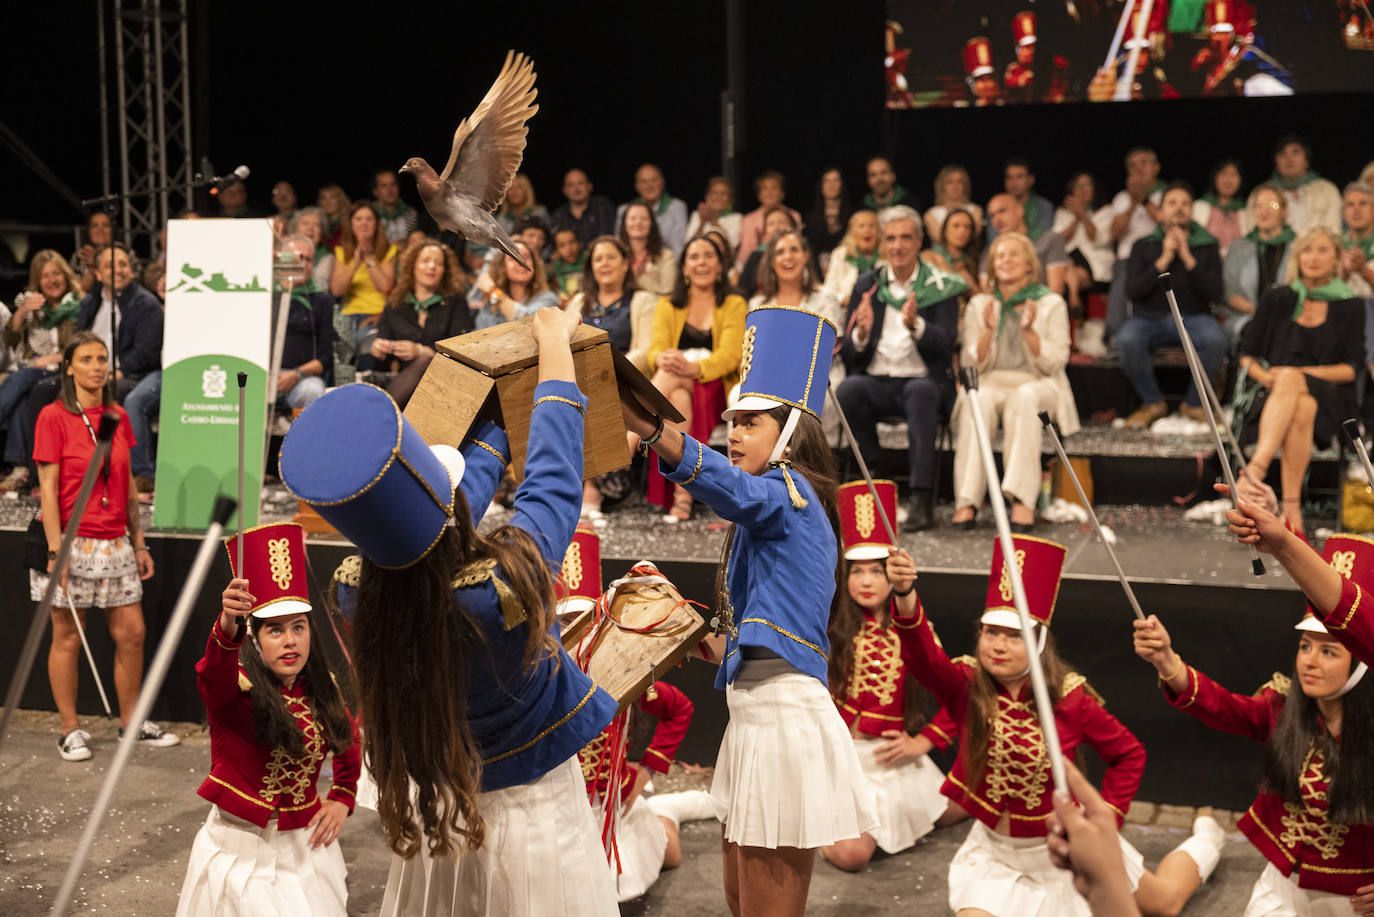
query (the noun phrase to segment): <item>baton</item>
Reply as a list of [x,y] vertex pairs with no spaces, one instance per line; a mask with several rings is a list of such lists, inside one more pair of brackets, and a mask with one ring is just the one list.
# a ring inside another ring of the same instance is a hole
[[986,473],[991,505],[1003,554],[1004,568],[1012,586],[1014,602],[1019,616],[1021,633],[1030,661],[1030,675],[1040,726],[1046,745],[1055,789],[1067,792],[1068,788],[1061,745],[1048,692],[1046,679],[1030,616],[1020,568],[1016,562],[1016,554],[999,478],[988,432],[984,423],[979,396],[977,370],[966,368],[961,371],[965,394],[970,403],[970,413]]
[[1066,471],[1095,528],[1098,537],[1111,560],[1123,589],[1137,618],[1144,620],[1145,616],[1130,585],[1113,547],[1104,534],[1102,526],[1066,453],[1056,427],[1047,412],[1042,411],[1037,414],[1045,429],[1049,432],[1061,465]]
[[107,461],[115,431],[119,423],[118,415],[113,412],[105,412],[100,420],[94,452],[87,466],[46,587],[43,598],[36,608],[5,697],[4,710],[0,714],[0,751],[4,746],[11,718],[18,705],[23,688],[31,673],[54,600],[58,584],[67,566],[77,530],[86,510],[99,470]]
[[[1128,54],[1125,72],[1117,85],[1113,101],[1129,101],[1133,90],[1134,78],[1137,73],[1142,44],[1155,0],[1142,0],[1141,12],[1135,23],[1132,45]],[[1133,3],[1128,6],[1134,10]]]
[[1102,69],[1113,66],[1116,60],[1134,4],[1127,2],[1124,7]]
[[876,490],[874,482],[833,386],[827,383],[827,389],[853,453],[874,502],[876,510],[891,543],[895,546],[899,545],[896,533]]
[[71,613],[87,660],[96,684],[107,718],[113,718],[113,713],[106,692],[79,616],[69,590],[66,597],[67,604]]
[[[1224,443],[1217,424],[1217,417],[1213,409],[1212,400],[1215,396],[1214,392],[1209,396],[1210,383],[1206,376],[1187,330],[1173,289],[1171,276],[1167,271],[1157,277],[1164,290],[1192,374],[1195,387],[1201,395],[1201,403],[1207,416],[1207,423],[1214,440],[1216,452],[1228,487],[1233,508],[1238,508],[1238,498],[1235,479]],[[1252,557],[1251,563],[1253,575],[1260,576],[1265,573],[1265,566],[1255,546],[1249,547]]]
[[1343,422],[1342,426],[1347,436],[1350,440],[1355,450],[1367,476],[1367,485],[1374,490],[1374,469],[1366,446],[1363,440],[1360,422],[1354,417]]
[[239,566],[243,566],[244,493],[245,461],[245,398],[247,373],[241,370],[237,373],[238,395],[238,453],[237,498],[238,514],[236,540],[236,554]]
[[64,879],[51,913],[57,917],[62,917],[69,906],[99,829],[136,742],[139,727],[150,715],[152,704],[162,685],[210,566],[219,547],[224,526],[237,505],[230,498],[219,497],[212,512],[212,521],[203,538],[141,689],[139,696],[106,775]]

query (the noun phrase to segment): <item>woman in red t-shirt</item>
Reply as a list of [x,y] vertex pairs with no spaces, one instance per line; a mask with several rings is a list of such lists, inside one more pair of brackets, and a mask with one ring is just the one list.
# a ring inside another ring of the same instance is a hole
[[[86,608],[104,608],[115,647],[115,683],[120,709],[122,734],[141,688],[145,626],[141,610],[142,581],[153,577],[154,563],[143,539],[129,456],[135,440],[126,413],[111,400],[108,347],[91,331],[75,334],[63,350],[60,398],[38,413],[33,450],[41,491],[41,514],[48,547],[48,570],[50,574],[87,467],[95,451],[96,431],[104,411],[116,412],[120,419],[108,460],[99,474],[74,539],[69,562],[57,590],[51,616],[53,632],[48,661],[49,680],[61,718],[60,754],[65,761],[89,760],[88,733],[79,728],[76,709],[79,637],[74,616],[83,621]],[[137,725],[139,744],[160,747],[176,745],[180,739],[148,721]],[[31,600],[40,601],[48,585],[48,574],[30,571]]]

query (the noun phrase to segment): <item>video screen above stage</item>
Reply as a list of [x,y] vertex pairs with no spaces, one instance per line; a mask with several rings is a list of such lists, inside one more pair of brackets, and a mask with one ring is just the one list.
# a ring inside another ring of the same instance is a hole
[[1362,0],[887,0],[885,43],[886,104],[889,109],[996,106],[1013,104],[1272,96],[1322,92],[1366,92],[1374,85],[1374,1]]

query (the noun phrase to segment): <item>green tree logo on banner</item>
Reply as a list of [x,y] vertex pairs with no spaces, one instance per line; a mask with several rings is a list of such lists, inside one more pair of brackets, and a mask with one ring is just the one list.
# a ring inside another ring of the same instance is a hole
[[248,283],[234,283],[225,278],[221,272],[216,272],[206,278],[203,270],[185,262],[181,269],[181,279],[173,286],[168,287],[168,292],[196,293],[207,292],[267,292],[255,274]]

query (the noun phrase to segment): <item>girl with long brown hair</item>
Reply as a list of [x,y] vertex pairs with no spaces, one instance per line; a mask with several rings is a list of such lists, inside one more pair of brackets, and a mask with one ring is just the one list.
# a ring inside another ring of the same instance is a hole
[[628,429],[659,456],[660,471],[732,523],[718,577],[717,637],[707,642],[711,657],[722,664],[715,683],[726,690],[730,718],[718,757],[711,790],[717,816],[722,819],[725,897],[734,915],[804,913],[816,849],[874,830],[878,823],[857,757],[826,686],[827,629],[838,573],[833,456],[820,426],[819,415],[836,328],[823,317],[803,309],[759,308],[746,321],[741,397],[725,415],[731,423],[727,458],[647,412],[633,396],[621,398]]
[[352,640],[367,764],[377,788],[377,811],[393,857],[382,914],[610,915],[616,913],[615,893],[575,754],[611,720],[617,705],[568,658],[558,641],[553,584],[579,517],[586,398],[577,388],[569,342],[579,315],[549,308],[536,314],[530,328],[538,350],[538,383],[534,392],[524,479],[516,495],[510,523],[485,536],[475,530],[509,458],[509,445],[498,429],[487,423],[460,450],[427,446],[385,394],[370,386],[346,386],[324,395],[297,420],[283,445],[280,462],[283,483],[360,547],[363,556],[335,578],[353,587]]
[[[1096,751],[1106,765],[1100,793],[1122,822],[1138,787],[1145,763],[1145,748],[1105,707],[1101,697],[1059,657],[1049,628],[1059,591],[1066,548],[1044,539],[1014,535],[1015,562],[1020,568],[1038,645],[1029,648],[1024,642],[1000,543],[994,543],[987,602],[977,630],[975,657],[948,658],[914,590],[916,569],[908,553],[895,552],[888,556],[887,573],[897,599],[894,621],[916,677],[946,709],[958,727],[959,752],[941,792],[977,820],[949,867],[949,906],[957,917],[1090,917],[1088,902],[1075,891],[1072,874],[1054,867],[1046,840],[1053,810],[1049,760],[1030,687],[1031,652],[1040,655],[1064,757],[1069,758],[1086,746]],[[1123,840],[1122,855],[1138,905],[1144,914],[1177,914],[1217,865],[1224,834],[1215,820],[1205,814],[1195,819],[1193,835],[1163,859],[1154,873],[1145,870],[1140,854]]]

